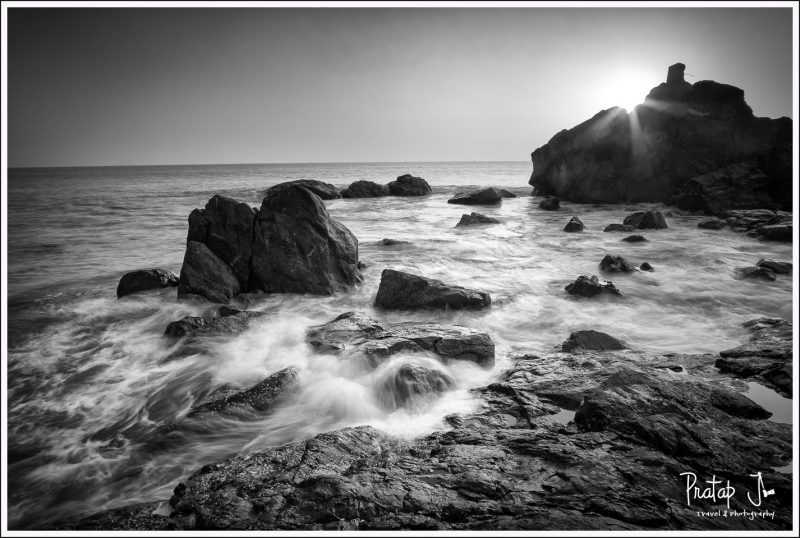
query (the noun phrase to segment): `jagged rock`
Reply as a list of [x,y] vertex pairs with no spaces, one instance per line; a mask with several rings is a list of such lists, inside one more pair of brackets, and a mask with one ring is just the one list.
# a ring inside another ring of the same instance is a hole
[[242,311],[226,312],[218,317],[197,317],[187,316],[179,320],[169,323],[164,334],[173,337],[234,335],[239,334],[248,329],[251,320],[265,316],[264,312],[246,312]]
[[698,223],[696,227],[703,229],[710,229],[717,230],[727,226],[727,221],[717,218],[713,219],[705,220]]
[[266,196],[271,192],[282,189],[292,187],[304,187],[317,196],[324,200],[336,199],[342,197],[337,188],[331,184],[316,180],[304,179],[300,179],[281,183],[269,188],[265,193]]
[[756,228],[756,232],[766,239],[767,239],[785,242],[792,242],[793,238],[793,224],[777,224],[775,225],[767,225]]
[[414,309],[423,308],[456,309],[469,308],[478,309],[487,307],[491,305],[491,299],[488,293],[457,286],[447,285],[440,281],[386,268],[381,275],[381,280],[375,300],[374,306],[389,309]]
[[632,226],[636,229],[664,229],[668,228],[667,224],[661,212],[659,211],[638,211],[629,215],[624,219],[623,224]]
[[618,231],[627,232],[633,232],[636,228],[631,225],[620,224],[616,223],[613,223],[608,225],[604,228],[603,232],[614,232]]
[[627,349],[624,342],[605,333],[592,330],[582,330],[571,333],[568,339],[562,343],[561,348],[563,352],[571,352],[577,349],[603,351]]
[[540,201],[539,206],[541,209],[548,210],[555,210],[559,209],[560,205],[560,200],[558,197],[550,196]]
[[501,223],[496,219],[492,218],[476,212],[472,212],[470,215],[463,214],[460,220],[456,225],[456,227],[467,226],[481,224],[490,224]]
[[602,284],[596,276],[589,277],[582,275],[577,278],[575,282],[567,285],[565,289],[569,294],[587,297],[592,297],[602,294],[617,295],[621,295],[618,289],[614,286],[612,282],[603,282]]
[[119,281],[116,293],[118,298],[141,291],[160,288],[177,286],[179,282],[179,277],[172,272],[157,268],[127,272]]
[[755,266],[759,267],[763,267],[767,268],[771,270],[776,274],[791,274],[793,269],[793,264],[790,262],[781,262],[769,259],[760,259]]
[[408,174],[404,174],[388,184],[387,187],[391,195],[400,196],[419,196],[429,194],[433,191],[425,179]]
[[467,193],[461,192],[455,194],[453,198],[449,199],[448,203],[454,204],[475,205],[495,205],[500,203],[504,197],[499,190],[493,187],[489,187]]
[[360,180],[350,184],[346,189],[341,192],[341,198],[364,198],[388,196],[389,195],[389,191],[388,187],[371,181]]
[[751,267],[736,268],[735,272],[738,278],[761,279],[772,281],[776,280],[776,274],[770,269],[766,267],[762,267],[750,266]]
[[455,387],[454,381],[444,372],[412,364],[404,364],[383,383],[379,397],[386,407],[393,410],[402,407],[419,408],[442,393],[451,390]]
[[726,210],[737,209],[755,209],[766,208],[776,205],[773,199],[767,191],[768,179],[766,174],[758,168],[754,160],[730,165],[714,171],[693,178],[683,185],[673,199],[673,204],[682,209],[693,211],[703,211],[709,214],[720,215]]
[[390,355],[403,351],[417,352],[430,351],[445,360],[467,360],[488,367],[494,364],[495,349],[494,344],[488,334],[462,326],[419,322],[385,323],[379,322],[362,313],[348,312],[323,325],[311,327],[307,333],[307,342],[319,352],[338,353],[349,351],[361,351],[376,365]]
[[232,392],[220,397],[213,398],[200,404],[192,409],[187,416],[191,417],[203,413],[212,413],[235,414],[241,410],[253,410],[261,412],[268,411],[292,394],[296,392],[299,387],[299,374],[296,368],[288,367],[272,374],[257,384],[245,390]]
[[380,246],[388,247],[402,245],[409,245],[413,243],[412,242],[399,240],[385,238],[380,241],[376,243]]
[[226,303],[230,301],[234,295],[238,294],[241,290],[239,283],[230,267],[217,257],[205,244],[195,241],[188,241],[179,280],[178,297],[189,294],[193,294],[202,296],[213,302]]
[[584,225],[580,219],[576,216],[573,216],[562,231],[567,232],[582,232],[584,229]]
[[648,240],[644,237],[640,235],[632,235],[622,239],[622,241],[629,242],[629,243],[644,242],[648,242]]
[[577,203],[671,202],[672,198],[689,180],[737,163],[753,161],[765,175],[763,189],[781,209],[792,210],[791,184],[792,120],[788,118],[771,119],[754,117],[741,89],[711,81],[698,81],[694,85],[671,76],[670,81],[653,89],[640,106],[630,113],[619,107],[603,110],[590,119],[570,129],[558,132],[545,145],[532,152],[533,172],[529,182],[539,196],[554,195]]
[[251,287],[270,293],[306,293],[327,295],[352,287],[362,280],[358,266],[358,241],[349,229],[329,215],[324,203],[320,198],[304,187],[283,184],[272,188],[264,199],[256,217],[253,244],[253,257],[251,269]]
[[623,258],[621,256],[605,255],[599,265],[600,270],[608,272],[622,272],[627,273],[636,271],[636,268],[630,264]]
[[649,272],[653,272],[654,270],[654,268],[647,262],[643,262],[640,266],[640,270]]

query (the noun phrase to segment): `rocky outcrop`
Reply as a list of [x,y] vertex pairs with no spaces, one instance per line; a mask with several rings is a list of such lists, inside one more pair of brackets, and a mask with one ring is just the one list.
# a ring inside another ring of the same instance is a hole
[[592,297],[600,295],[610,295],[617,296],[621,295],[618,289],[614,286],[612,282],[601,282],[594,274],[590,277],[583,275],[577,278],[575,282],[567,285],[564,289],[570,294],[585,297]]
[[622,224],[632,226],[636,229],[664,229],[669,228],[663,215],[660,211],[649,211],[637,211],[625,217]]
[[119,281],[116,293],[118,298],[142,291],[161,288],[178,286],[179,281],[179,277],[172,272],[157,268],[127,272]]
[[487,307],[491,305],[491,296],[487,293],[458,286],[448,285],[440,281],[386,268],[382,273],[379,287],[374,303],[376,307],[388,309],[412,309],[427,308],[450,309],[478,309]]
[[463,214],[460,220],[456,225],[456,227],[469,226],[473,225],[488,224],[495,224],[500,223],[500,221],[491,217],[486,216],[480,213],[472,212],[470,215]]
[[709,214],[720,215],[726,210],[737,209],[756,209],[769,208],[780,209],[768,192],[768,179],[766,174],[758,168],[754,160],[730,165],[714,171],[693,178],[683,185],[673,199],[673,204],[679,208],[694,211],[703,211]]
[[197,295],[204,297],[213,302],[224,303],[228,302],[237,294],[242,291],[239,282],[230,267],[216,256],[205,244],[195,241],[188,241],[179,280],[178,296]]
[[501,203],[504,197],[499,190],[493,187],[489,187],[467,193],[463,192],[456,193],[453,198],[449,199],[448,203],[454,204],[473,205],[495,205]]
[[636,229],[634,226],[630,225],[615,223],[613,223],[606,226],[603,230],[603,232],[615,232],[619,231],[624,232],[631,232]]
[[647,242],[649,241],[644,237],[640,235],[632,235],[622,239],[622,241],[630,243]]
[[382,323],[362,313],[348,312],[323,325],[308,328],[307,337],[308,343],[319,352],[330,353],[358,352],[364,354],[375,366],[397,352],[431,352],[443,360],[468,360],[487,367],[494,365],[495,346],[488,334],[462,326],[419,322]]
[[567,352],[572,352],[576,350],[589,350],[602,351],[621,350],[627,347],[624,342],[605,333],[592,330],[582,330],[571,333],[569,337],[561,346],[562,351]]
[[611,272],[617,272],[626,273],[635,272],[636,268],[625,260],[623,257],[619,256],[610,255],[606,254],[599,264],[600,271]]
[[529,182],[538,196],[554,195],[573,202],[585,203],[660,202],[670,203],[690,180],[739,163],[753,162],[764,175],[762,185],[752,185],[751,192],[766,192],[775,204],[788,211],[792,206],[791,169],[792,139],[792,120],[788,118],[772,119],[755,117],[746,103],[741,89],[711,81],[700,81],[693,84],[670,77],[669,81],[653,89],[642,104],[630,113],[619,107],[603,110],[592,118],[568,130],[561,131],[532,153],[533,171]]
[[334,185],[317,180],[301,179],[281,183],[269,188],[265,193],[267,196],[270,192],[290,187],[303,187],[313,193],[317,196],[324,200],[336,199],[342,197],[338,190]]
[[232,314],[218,317],[198,317],[188,316],[176,321],[171,322],[167,325],[164,335],[172,337],[186,337],[232,335],[240,334],[249,328],[251,320],[263,317],[267,313],[259,312],[241,311]]
[[404,174],[386,185],[391,195],[400,196],[420,196],[429,194],[433,191],[425,179],[408,174]]
[[553,196],[549,196],[541,200],[539,204],[539,208],[546,210],[556,210],[560,208],[560,198]]
[[563,230],[565,232],[575,233],[576,232],[582,232],[584,229],[584,224],[577,216],[573,216],[570,220],[565,226]]
[[262,381],[247,389],[214,396],[196,406],[189,412],[188,416],[193,417],[203,413],[230,414],[241,414],[255,411],[263,413],[270,410],[291,395],[297,392],[299,385],[299,374],[296,368],[288,367],[272,374]]
[[346,189],[341,192],[341,198],[367,198],[387,196],[389,195],[389,191],[388,187],[371,181],[360,180],[350,184]]
[[757,267],[765,267],[771,270],[776,274],[791,274],[793,269],[793,264],[790,262],[782,262],[769,259],[760,259],[756,264]]
[[442,393],[453,389],[455,384],[451,377],[439,370],[428,368],[413,364],[404,364],[394,372],[382,385],[379,398],[388,409],[394,410],[402,407],[415,409],[422,408]]

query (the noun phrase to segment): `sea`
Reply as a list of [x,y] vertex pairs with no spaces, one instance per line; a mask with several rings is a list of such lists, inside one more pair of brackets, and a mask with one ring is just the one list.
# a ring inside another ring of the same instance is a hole
[[[778,275],[776,282],[736,279],[735,270],[767,258],[792,261],[792,244],[762,241],[730,230],[706,230],[696,227],[703,218],[658,205],[580,205],[562,201],[560,210],[542,211],[528,184],[531,162],[399,162],[371,163],[153,166],[9,169],[7,187],[7,375],[8,523],[10,529],[46,529],[60,521],[126,505],[169,498],[176,485],[207,463],[309,438],[323,431],[366,424],[408,439],[446,428],[446,415],[473,411],[481,404],[469,390],[496,380],[518,355],[551,353],[575,330],[595,329],[624,340],[633,349],[649,353],[714,353],[742,344],[748,336],[741,323],[763,315],[792,319],[792,275]],[[434,191],[430,196],[326,200],[327,210],[357,236],[365,280],[354,290],[327,297],[297,294],[252,296],[244,307],[268,313],[238,337],[211,337],[194,353],[174,353],[178,344],[162,335],[169,322],[210,312],[211,303],[179,299],[173,287],[116,298],[116,286],[124,273],[155,266],[179,273],[185,249],[189,213],[218,193],[258,207],[267,187],[302,177],[324,181],[343,188],[358,179],[387,183],[406,172],[426,179]],[[496,364],[487,370],[469,362],[442,363],[431,356],[400,354],[375,369],[341,356],[315,353],[305,341],[305,330],[349,311],[361,311],[382,321],[427,321],[463,325],[487,332],[496,344]],[[298,396],[270,414],[250,420],[216,416],[190,430],[166,435],[164,426],[180,421],[194,405],[219,388],[244,388],[289,365],[300,370]],[[383,311],[372,307],[383,268],[402,270],[491,293],[492,307],[481,311]],[[443,370],[455,380],[455,389],[422,406],[394,409],[381,392],[388,378],[407,362]],[[642,231],[649,242],[623,243],[626,234],[601,231],[636,209],[661,209],[670,228]],[[613,281],[622,294],[620,298],[580,300],[568,295],[563,288],[582,274]],[[446,203],[455,192],[493,185],[518,194],[496,206],[471,207]],[[598,264],[605,254],[621,255],[634,265],[649,262],[655,271],[611,276],[599,273]],[[791,421],[790,401],[752,382],[753,392]],[[501,224],[455,228],[462,214],[476,211],[497,219]],[[582,234],[561,231],[574,214],[586,225]],[[410,243],[391,247],[380,244],[385,237]]]

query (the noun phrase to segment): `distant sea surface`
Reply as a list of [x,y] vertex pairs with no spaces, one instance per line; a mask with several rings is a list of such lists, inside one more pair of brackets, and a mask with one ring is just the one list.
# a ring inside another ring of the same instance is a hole
[[[490,382],[518,355],[549,353],[575,330],[592,328],[625,340],[632,348],[653,353],[715,353],[747,340],[740,323],[758,316],[792,317],[792,280],[781,274],[776,282],[735,280],[734,268],[753,265],[761,258],[792,260],[792,244],[763,242],[729,230],[698,230],[699,216],[680,216],[661,206],[580,205],[563,202],[560,211],[542,211],[528,184],[531,162],[446,162],[165,166],[11,169],[8,174],[8,511],[10,528],[42,529],[59,520],[134,503],[169,498],[176,484],[207,463],[302,439],[337,428],[367,423],[398,436],[413,437],[446,427],[442,419],[449,413],[471,411],[477,404],[468,389]],[[141,293],[117,300],[115,290],[121,276],[131,270],[154,267],[180,272],[190,212],[218,193],[258,206],[268,186],[294,179],[317,179],[343,188],[358,179],[386,183],[407,172],[425,178],[433,188],[432,196],[330,200],[325,205],[359,240],[359,258],[367,264],[360,288],[331,297],[267,295],[247,307],[270,314],[240,337],[212,339],[199,352],[175,359],[173,342],[161,336],[170,321],[207,312],[211,305],[177,299],[175,288]],[[385,321],[420,320],[462,324],[488,332],[497,345],[497,364],[489,371],[470,364],[442,365],[428,357],[398,355],[375,371],[311,351],[304,339],[306,328],[355,309]],[[255,422],[216,418],[195,431],[165,436],[163,426],[182,418],[197,402],[219,387],[246,387],[291,364],[300,370],[300,395],[289,405]],[[381,312],[372,307],[383,268],[399,269],[490,292],[494,304],[481,312]],[[380,396],[382,383],[406,361],[448,370],[457,388],[424,409],[389,411]],[[601,232],[608,223],[621,222],[631,210],[656,206],[666,213],[670,229],[641,232],[650,242],[633,244],[620,241],[626,234]],[[563,288],[581,274],[595,274],[613,281],[624,295],[618,300],[574,300]],[[493,184],[520,195],[491,207],[468,207],[445,203],[457,191]],[[633,263],[650,262],[655,272],[601,276],[597,265],[606,253],[621,255]],[[498,219],[501,224],[455,229],[460,216],[473,210]],[[571,215],[579,215],[587,228],[582,234],[561,232]],[[412,244],[388,248],[378,245],[382,237],[408,241]]]

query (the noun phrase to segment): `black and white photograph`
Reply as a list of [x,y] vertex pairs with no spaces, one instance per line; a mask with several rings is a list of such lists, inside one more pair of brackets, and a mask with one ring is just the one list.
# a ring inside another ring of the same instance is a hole
[[795,211],[798,195],[798,2],[2,2],[2,536],[477,536],[698,536],[792,536],[798,535],[797,311]]

